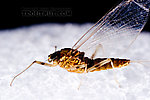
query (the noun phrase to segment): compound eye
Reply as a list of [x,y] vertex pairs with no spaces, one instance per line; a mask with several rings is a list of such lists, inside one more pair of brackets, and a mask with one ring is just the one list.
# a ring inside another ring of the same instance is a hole
[[47,57],[50,59],[53,59],[53,57],[54,59],[53,54],[51,54]]
[[51,54],[47,56],[49,57],[47,58],[51,58]]
[[48,56],[48,62],[52,62],[51,56]]
[[48,61],[51,61],[52,60],[51,55],[52,54],[48,55]]

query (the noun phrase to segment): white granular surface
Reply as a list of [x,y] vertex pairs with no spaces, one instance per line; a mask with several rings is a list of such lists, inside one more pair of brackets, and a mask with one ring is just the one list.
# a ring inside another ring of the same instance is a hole
[[[85,74],[81,74],[71,73],[59,67],[60,66],[50,68],[50,67],[43,66],[36,64],[34,65],[28,70],[17,78],[14,82],[12,87],[9,86],[10,82],[14,76],[20,72],[24,69],[35,60],[43,61],[46,62],[47,56],[55,51],[54,47],[56,44],[59,50],[65,47],[71,47],[77,40],[92,24],[85,24],[81,25],[75,24],[44,24],[40,25],[36,25],[28,27],[23,27],[15,29],[7,30],[1,30],[0,33],[0,100],[150,100],[150,67],[147,63],[146,65],[135,63],[123,68],[115,69],[117,79],[121,85],[120,89],[114,79],[113,70],[109,70]],[[138,38],[130,49],[129,52],[130,57],[147,60],[150,60],[150,33],[146,33],[142,32]],[[82,78],[82,82],[79,91],[78,89],[79,83]]]

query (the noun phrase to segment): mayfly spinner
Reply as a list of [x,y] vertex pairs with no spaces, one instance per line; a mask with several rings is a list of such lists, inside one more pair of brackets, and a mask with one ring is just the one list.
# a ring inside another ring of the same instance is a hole
[[[147,21],[149,13],[150,4],[150,0],[123,0],[121,3],[107,13],[82,36],[75,44],[72,48],[65,48],[58,51],[56,51],[48,56],[48,63],[43,62],[39,61],[35,61],[24,70],[20,73],[15,76],[11,82],[10,84],[11,86],[15,78],[31,67],[34,63],[38,64],[53,67],[58,65],[63,68],[70,72],[81,73],[85,73],[104,70],[116,68],[120,68],[128,65],[132,61],[128,59],[111,58],[111,57],[102,58],[96,56],[100,52],[99,50],[101,47],[101,50],[105,48],[110,46],[106,45],[105,44],[106,39],[107,41],[114,42],[114,47],[113,49],[117,48],[117,46],[122,46],[121,42],[122,38],[126,38],[128,43],[124,43],[129,46],[132,44],[139,34],[143,28]],[[89,55],[86,58],[85,55]],[[117,42],[112,41],[114,40],[117,41]],[[108,49],[105,50],[109,50],[109,47]]]

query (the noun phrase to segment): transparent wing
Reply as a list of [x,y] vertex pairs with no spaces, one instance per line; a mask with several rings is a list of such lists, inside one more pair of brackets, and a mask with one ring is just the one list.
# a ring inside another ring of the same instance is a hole
[[72,48],[74,49],[78,49],[85,52],[86,56],[91,57],[93,53],[94,53],[96,49],[97,51],[96,57],[100,57],[102,52],[102,48],[104,49],[104,53],[106,57],[117,55],[115,54],[119,54],[120,49],[128,48],[133,42],[141,31],[146,23],[148,18],[150,5],[150,0],[126,0],[128,1],[123,1],[117,6],[109,12],[106,14],[94,25],[80,38]]

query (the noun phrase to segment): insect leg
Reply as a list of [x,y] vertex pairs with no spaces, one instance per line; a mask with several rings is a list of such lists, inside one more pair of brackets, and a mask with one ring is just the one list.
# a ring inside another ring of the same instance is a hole
[[[112,59],[108,58],[105,60],[101,61],[98,63],[87,69],[87,73],[88,72],[95,70],[104,65],[111,62],[111,60]],[[97,66],[99,67],[96,67]]]
[[111,62],[111,64],[113,71],[114,78],[119,87],[121,87],[117,79],[115,70],[113,69],[115,68],[111,59],[109,58]]
[[[116,82],[119,85],[120,88],[120,85],[117,79],[116,74],[114,69],[115,68],[111,59],[110,58],[107,58],[107,59],[100,62],[98,64],[96,64],[90,68],[88,69],[88,71],[92,71],[98,69],[100,67],[108,63],[111,63],[112,69],[113,69],[114,78]],[[98,67],[95,67],[95,66],[98,66]],[[98,65],[99,65],[99,66]]]
[[80,82],[78,87],[78,91],[79,90],[82,84],[83,80],[84,79],[86,74],[88,73],[87,70],[87,64],[85,67],[85,70],[83,74],[85,75],[81,77]]
[[17,77],[27,70],[28,69],[35,63],[42,65],[49,66],[50,67],[54,67],[54,65],[46,63],[39,61],[33,61],[32,64],[31,64],[25,69],[21,72],[15,76],[13,78],[10,84],[11,87],[13,82],[16,78]]
[[94,53],[92,54],[91,59],[93,59],[94,58],[96,54],[100,47],[102,50],[102,52],[104,56],[104,52],[103,45],[101,44],[99,44],[96,49]]

